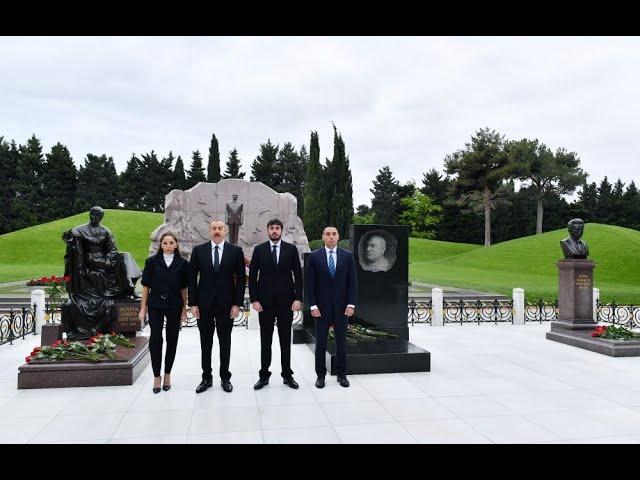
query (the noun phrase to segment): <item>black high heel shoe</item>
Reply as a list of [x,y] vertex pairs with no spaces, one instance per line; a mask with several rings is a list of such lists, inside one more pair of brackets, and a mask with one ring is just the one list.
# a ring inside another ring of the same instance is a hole
[[161,390],[161,388],[159,387],[153,387],[153,393],[156,394],[160,392]]
[[167,385],[166,384],[162,386],[162,389],[165,391],[169,391],[171,387],[171,384]]

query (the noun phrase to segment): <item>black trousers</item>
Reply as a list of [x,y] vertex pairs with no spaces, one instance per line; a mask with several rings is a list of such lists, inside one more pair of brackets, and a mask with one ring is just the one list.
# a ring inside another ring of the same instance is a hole
[[149,307],[148,311],[151,333],[149,343],[149,348],[153,372],[156,377],[160,376],[161,368],[163,340],[162,333],[165,316],[166,318],[166,339],[167,343],[165,357],[165,374],[170,373],[175,359],[181,319],[181,308],[175,309],[161,309]]
[[291,309],[291,303],[284,305],[280,303],[267,308],[263,306],[263,311],[259,313],[260,332],[261,344],[261,368],[259,372],[260,378],[269,378],[271,374],[269,370],[272,358],[272,341],[275,321],[277,317],[277,325],[279,341],[281,353],[281,374],[284,379],[290,377],[294,374],[290,367],[291,343],[291,332],[293,317],[293,312]]
[[213,343],[213,338],[216,327],[218,331],[218,338],[220,350],[220,363],[219,374],[222,381],[228,381],[231,377],[229,370],[231,343],[231,334],[233,325],[233,321],[230,317],[231,306],[226,307],[214,307],[213,310],[200,310],[200,317],[197,321],[200,334],[202,375],[203,380],[212,380],[212,374],[211,359]]
[[348,322],[348,317],[344,315],[333,315],[331,311],[327,316],[324,312],[322,317],[316,319],[315,369],[318,377],[325,377],[327,372],[326,363],[326,356],[329,327],[333,322],[334,326],[336,353],[336,365],[337,375],[346,375],[346,333]]

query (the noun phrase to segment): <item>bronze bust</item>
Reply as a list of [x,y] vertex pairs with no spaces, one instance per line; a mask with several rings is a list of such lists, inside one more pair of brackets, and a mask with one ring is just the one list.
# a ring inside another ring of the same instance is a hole
[[584,229],[584,220],[576,218],[569,221],[567,226],[570,236],[560,241],[560,243],[565,259],[587,259],[589,252],[587,243],[581,239]]

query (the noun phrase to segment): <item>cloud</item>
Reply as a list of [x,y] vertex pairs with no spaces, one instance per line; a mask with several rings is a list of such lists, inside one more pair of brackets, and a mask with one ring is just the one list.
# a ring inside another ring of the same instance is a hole
[[477,129],[488,126],[512,138],[538,138],[553,149],[561,147],[577,152],[592,181],[606,176],[640,183],[636,162],[640,152],[637,113],[640,109],[636,80],[640,75],[640,40],[636,38],[384,37],[222,37],[54,37],[5,37],[0,40],[3,74],[0,78],[0,135],[23,143],[34,132],[48,148],[59,141],[67,145],[79,166],[87,153],[112,155],[120,172],[132,154],[154,150],[162,156],[171,151],[187,160],[196,148],[206,155],[212,131],[218,136],[223,160],[232,148],[238,148],[244,169],[248,172],[261,144],[269,138],[275,143],[308,144],[311,129],[319,132],[322,159],[332,156],[332,121],[343,135],[354,175],[354,204],[369,203],[372,180],[383,165],[389,165],[399,180],[419,180],[430,167],[442,170],[444,156],[463,146]]

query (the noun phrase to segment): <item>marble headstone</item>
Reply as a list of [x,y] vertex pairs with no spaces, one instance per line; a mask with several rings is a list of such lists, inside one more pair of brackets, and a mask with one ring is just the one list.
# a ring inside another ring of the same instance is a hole
[[260,182],[250,182],[239,179],[225,179],[215,183],[200,182],[188,190],[172,190],[165,198],[165,222],[152,232],[149,250],[150,255],[157,251],[160,237],[166,232],[172,232],[177,235],[181,254],[188,259],[194,246],[210,240],[208,229],[209,223],[214,220],[225,221],[226,206],[234,194],[238,194],[238,202],[243,203],[243,222],[239,229],[237,245],[243,248],[245,257],[251,258],[255,246],[268,240],[267,227],[268,220],[279,218],[284,224],[282,239],[296,246],[302,260],[303,253],[310,251],[307,237],[301,220],[297,215],[297,200],[291,193],[279,193]]

